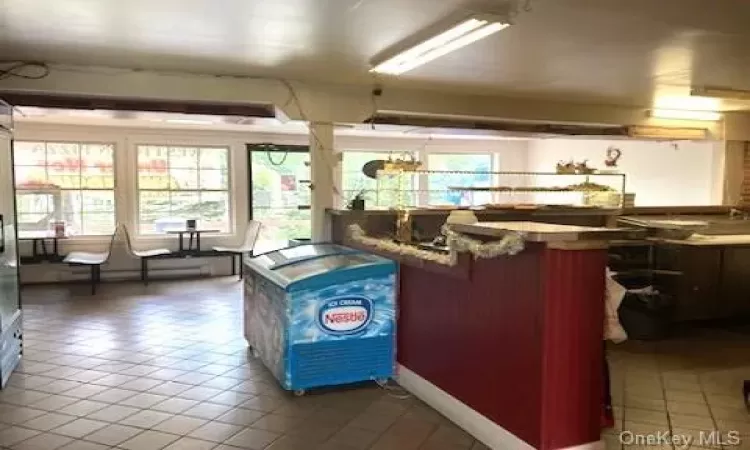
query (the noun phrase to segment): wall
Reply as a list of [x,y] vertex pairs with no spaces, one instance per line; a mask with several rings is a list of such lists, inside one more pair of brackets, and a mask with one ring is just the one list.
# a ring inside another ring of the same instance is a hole
[[[226,146],[230,148],[231,186],[233,192],[232,209],[235,220],[235,229],[233,233],[221,236],[208,236],[202,239],[202,247],[237,244],[242,240],[243,225],[249,218],[247,195],[247,158],[245,143],[266,143],[306,145],[310,142],[307,134],[278,134],[253,132],[180,129],[139,128],[119,126],[83,126],[19,122],[16,127],[15,140],[45,140],[109,142],[115,144],[116,198],[117,218],[131,230],[135,230],[136,205],[135,168],[135,145],[147,143],[185,145],[203,145]],[[467,139],[429,139],[425,136],[401,138],[338,136],[334,145],[336,151],[355,150],[374,150],[399,152],[417,150],[428,152],[491,152],[496,154],[503,170],[523,170],[526,163],[527,142]],[[155,276],[195,274],[214,275],[227,274],[231,268],[228,257],[199,259],[154,261],[151,266]],[[51,282],[88,278],[88,269],[46,264],[22,267],[22,279],[26,282]],[[110,264],[103,270],[103,278],[137,278],[139,274],[138,262],[128,256],[122,243],[118,243]],[[103,251],[107,245],[107,237],[83,237],[61,241],[61,252],[80,251]],[[135,248],[176,248],[175,237],[152,236],[134,237]],[[30,247],[24,244],[23,254],[30,254]]]
[[619,163],[620,171],[627,175],[627,192],[636,193],[636,206],[702,205],[723,204],[723,195],[724,147],[722,142],[709,141],[703,142],[666,142],[619,140],[548,139],[534,141],[530,144],[529,155],[529,171],[554,171],[557,161],[573,159],[577,161],[588,160],[591,167],[603,168],[606,149],[611,145],[622,150],[623,155]]

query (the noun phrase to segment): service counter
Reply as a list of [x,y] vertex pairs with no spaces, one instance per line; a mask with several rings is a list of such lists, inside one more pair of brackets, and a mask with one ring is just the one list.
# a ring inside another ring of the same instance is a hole
[[454,230],[467,238],[482,241],[497,241],[510,233],[523,238],[523,250],[514,254],[479,259],[468,253],[459,253],[450,264],[427,260],[402,252],[392,253],[350,240],[347,245],[360,246],[400,261],[397,336],[398,382],[408,390],[493,449],[558,449],[571,447],[594,448],[600,444],[603,382],[603,338],[605,279],[608,239],[623,239],[621,231],[614,229],[522,222],[496,222],[454,226]]

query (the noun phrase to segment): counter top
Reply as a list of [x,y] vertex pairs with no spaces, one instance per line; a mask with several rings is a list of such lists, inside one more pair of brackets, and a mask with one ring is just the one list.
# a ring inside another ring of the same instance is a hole
[[[607,216],[620,215],[621,209],[595,208],[551,208],[530,209],[476,209],[456,208],[456,210],[469,210],[478,215],[486,214],[499,215],[527,215],[531,216],[538,215],[575,215],[598,216]],[[399,210],[391,209],[377,209],[359,210],[337,209],[326,209],[328,214],[336,216],[360,216],[395,215],[399,213]],[[443,215],[447,217],[453,209],[440,209],[418,208],[414,209],[403,210],[413,216]]]
[[671,217],[677,215],[728,215],[732,207],[730,206],[703,206],[698,205],[694,206],[672,206],[650,207],[639,207],[625,208],[623,211],[623,215],[663,215]]
[[509,232],[520,232],[526,241],[539,242],[549,242],[595,240],[599,241],[621,239],[627,236],[630,230],[608,228],[553,224],[524,221],[516,222],[481,222],[470,225],[453,225],[452,228],[456,231],[469,234],[492,237],[501,237]]
[[658,242],[677,245],[702,246],[718,246],[741,245],[750,245],[750,234],[732,235],[705,235],[695,234],[684,240],[675,240],[659,239]]

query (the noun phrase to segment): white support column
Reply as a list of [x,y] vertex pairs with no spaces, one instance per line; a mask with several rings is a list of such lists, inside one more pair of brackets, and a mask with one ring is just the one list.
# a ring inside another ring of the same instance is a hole
[[312,221],[312,238],[314,242],[327,241],[331,239],[330,225],[325,210],[335,206],[336,196],[336,181],[339,171],[339,161],[334,149],[334,128],[332,123],[320,122],[309,123],[310,129],[310,150],[312,191],[311,195]]

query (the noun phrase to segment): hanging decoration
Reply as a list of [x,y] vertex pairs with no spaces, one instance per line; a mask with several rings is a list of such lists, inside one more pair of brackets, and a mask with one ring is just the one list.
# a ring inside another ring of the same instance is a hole
[[384,164],[383,170],[391,172],[411,172],[419,170],[422,164],[416,157],[414,154],[409,154],[405,153],[400,157],[393,158],[390,153],[388,159]]
[[604,162],[606,167],[613,169],[617,169],[617,164],[619,160],[622,156],[622,151],[614,146],[609,146],[606,152],[606,158]]
[[382,251],[415,258],[449,266],[455,266],[458,261],[458,254],[466,252],[471,253],[475,259],[481,258],[488,259],[504,255],[515,255],[524,250],[524,243],[522,235],[518,233],[509,233],[498,241],[484,242],[471,238],[463,234],[450,230],[449,226],[444,226],[443,231],[447,238],[447,243],[449,250],[448,256],[433,251],[423,250],[411,245],[397,243],[389,239],[369,237],[359,225],[354,224],[349,227],[349,237],[356,242]]
[[449,225],[444,225],[442,230],[447,239],[448,246],[452,252],[468,252],[472,254],[475,259],[481,258],[488,259],[497,257],[503,255],[515,255],[524,250],[524,243],[522,235],[516,232],[510,232],[497,241],[483,242],[469,237],[463,234],[451,230]]
[[446,255],[435,252],[420,249],[411,245],[397,243],[389,239],[377,238],[367,236],[365,232],[359,225],[354,224],[349,226],[349,238],[353,241],[378,250],[399,255],[408,256],[427,261],[431,261],[440,264],[448,266],[454,266],[457,262],[457,255],[452,254]]

